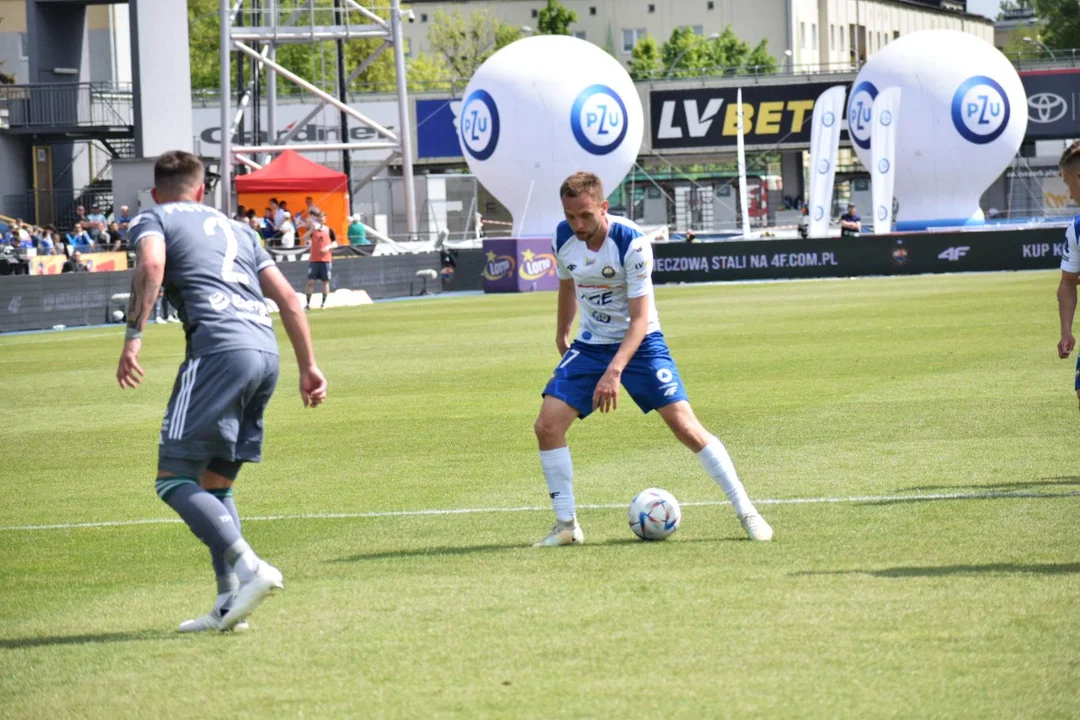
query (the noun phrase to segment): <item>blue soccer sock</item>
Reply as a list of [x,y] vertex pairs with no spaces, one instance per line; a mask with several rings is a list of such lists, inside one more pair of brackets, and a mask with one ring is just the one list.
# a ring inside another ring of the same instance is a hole
[[209,547],[212,554],[221,556],[225,564],[236,569],[239,579],[245,581],[251,578],[258,563],[258,559],[242,536],[233,516],[221,501],[200,487],[193,477],[159,477],[156,486],[159,497],[173,508],[197,537]]
[[[220,611],[229,605],[235,593],[239,587],[239,579],[232,567],[225,560],[224,555],[211,550],[210,554],[216,577],[218,594],[215,604],[215,609]],[[229,512],[237,529],[241,530],[240,518],[233,497],[233,492],[231,488],[206,490],[212,495],[218,499]]]

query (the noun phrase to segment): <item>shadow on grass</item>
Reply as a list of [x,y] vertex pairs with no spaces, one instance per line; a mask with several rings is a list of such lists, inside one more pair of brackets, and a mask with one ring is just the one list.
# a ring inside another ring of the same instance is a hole
[[792,573],[793,576],[850,575],[866,575],[883,578],[931,577],[994,574],[1064,575],[1073,574],[1080,574],[1080,563],[1015,564],[1011,563],[992,563],[979,565],[956,565],[919,567],[915,566],[887,568],[876,570],[820,571],[807,571]]
[[5,639],[0,639],[0,649],[11,650],[15,649],[56,646],[93,644],[177,639],[181,637],[176,633],[159,630],[146,630],[144,631],[90,634],[61,636],[47,636]]
[[[859,506],[882,506],[928,502],[953,501],[988,500],[1043,499],[1060,499],[1080,497],[1080,486],[1076,491],[1056,493],[1018,490],[995,490],[986,485],[983,490],[973,489],[968,492],[961,492],[949,493],[954,496],[929,495],[924,497],[915,496],[903,498],[859,501],[854,505]],[[958,488],[949,488],[954,491]]]
[[[391,559],[456,556],[463,555],[523,551],[541,551],[528,545],[503,545],[448,546],[358,554],[337,559],[331,562],[341,563],[373,561]],[[587,542],[571,552],[587,552],[592,549],[616,546],[635,545],[660,545],[661,543],[646,542],[636,538],[619,538],[596,542]],[[663,544],[675,545],[688,544],[734,542],[747,542],[746,538],[738,537],[722,537],[724,538],[673,540]]]
[[1043,487],[1080,487],[1080,476],[1061,476],[1042,478],[1038,480],[990,484],[964,485],[936,486],[922,486],[902,488],[898,492],[943,491],[951,491],[972,490],[983,491],[1006,490],[1018,490],[1026,488]]

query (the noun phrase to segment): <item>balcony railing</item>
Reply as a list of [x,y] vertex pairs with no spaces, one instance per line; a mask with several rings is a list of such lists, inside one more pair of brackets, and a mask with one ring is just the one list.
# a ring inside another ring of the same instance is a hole
[[131,128],[134,124],[134,106],[132,88],[129,83],[65,83],[0,86],[0,109],[6,109],[8,126],[12,129],[53,129],[60,130],[72,128],[92,129],[97,128]]

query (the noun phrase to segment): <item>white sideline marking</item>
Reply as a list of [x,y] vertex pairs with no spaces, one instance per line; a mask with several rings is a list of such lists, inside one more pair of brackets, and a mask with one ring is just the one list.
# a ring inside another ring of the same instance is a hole
[[[896,503],[953,500],[1043,498],[1052,499],[1080,497],[1080,490],[1057,493],[1019,492],[952,493],[909,495],[826,497],[759,499],[754,501],[756,505],[837,504],[871,502]],[[261,521],[344,519],[361,519],[456,515],[490,513],[550,512],[551,508],[547,506],[524,506],[512,508],[485,508],[433,509],[352,513],[322,513],[258,516],[243,516],[243,522]],[[11,526],[0,526],[0,531],[30,531],[117,527],[183,523],[179,518],[157,518],[134,520]],[[623,509],[626,503],[614,504],[580,504],[577,508],[589,510]],[[728,501],[716,501],[681,502],[682,507],[704,507],[730,505]]]

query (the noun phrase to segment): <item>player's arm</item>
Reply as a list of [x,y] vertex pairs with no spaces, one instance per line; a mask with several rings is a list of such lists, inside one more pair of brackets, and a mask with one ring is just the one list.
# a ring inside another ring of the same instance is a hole
[[294,291],[276,265],[271,264],[259,271],[259,281],[264,296],[274,301],[278,306],[281,318],[294,350],[300,371],[300,391],[305,407],[316,407],[326,399],[327,381],[316,364],[311,336],[306,317]]
[[132,278],[125,340],[117,371],[117,378],[121,388],[136,388],[145,374],[138,362],[142,333],[151,314],[163,281],[166,253],[164,238],[156,233],[139,238],[136,249],[136,267]]
[[1057,293],[1061,336],[1057,347],[1060,359],[1068,358],[1076,344],[1072,329],[1077,303],[1077,283],[1080,278],[1080,273],[1063,270]]
[[560,355],[565,355],[569,348],[573,321],[578,308],[575,283],[573,279],[560,279],[558,294],[556,344]]

